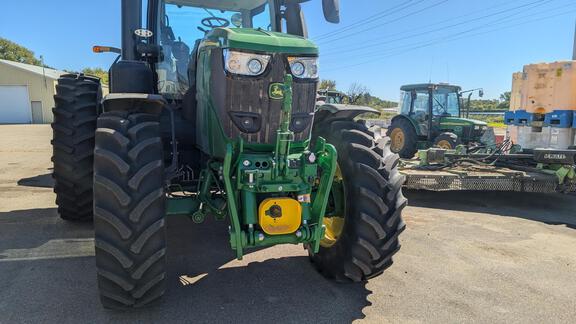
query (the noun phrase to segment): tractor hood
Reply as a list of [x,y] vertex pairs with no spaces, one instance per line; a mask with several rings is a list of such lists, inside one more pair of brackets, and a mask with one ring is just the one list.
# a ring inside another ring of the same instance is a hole
[[318,56],[318,47],[310,41],[302,37],[298,36],[275,32],[267,31],[262,29],[242,28],[215,28],[208,36],[209,39],[217,38],[222,41],[222,45],[227,48],[244,50],[248,51],[284,53],[298,55],[309,55]]
[[453,126],[487,126],[487,123],[482,121],[467,118],[449,117],[443,117],[442,120],[443,123],[452,125]]

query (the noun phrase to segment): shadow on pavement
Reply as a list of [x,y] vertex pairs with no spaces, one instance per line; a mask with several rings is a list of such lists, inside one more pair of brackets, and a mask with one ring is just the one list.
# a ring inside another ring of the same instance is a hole
[[576,229],[576,213],[573,212],[576,205],[576,196],[572,195],[505,192],[486,192],[464,191],[441,192],[405,190],[405,194],[409,200],[409,205],[419,207],[490,214],[497,216],[514,217],[537,221],[552,225],[565,225],[570,228]]
[[[252,322],[283,322],[348,323],[356,319],[364,319],[363,309],[372,304],[366,299],[371,292],[362,284],[337,284],[322,277],[313,267],[301,247],[276,247],[247,252],[246,259],[254,262],[237,262],[228,242],[227,223],[208,220],[203,224],[194,224],[188,218],[174,217],[168,219],[168,289],[163,301],[153,307],[126,312],[104,310],[98,300],[94,257],[57,258],[0,262],[0,302],[3,306],[3,317],[8,321],[60,321],[75,322],[87,320],[94,322],[122,321],[131,322],[158,322],[162,321],[247,323]],[[49,241],[68,239],[88,239],[93,235],[90,224],[69,224],[59,219],[55,209],[49,208],[0,213],[0,254],[9,249],[33,249]]]
[[52,173],[47,173],[49,174],[38,175],[33,177],[25,178],[18,180],[17,184],[21,186],[37,187],[46,188],[52,188],[54,185],[54,181],[52,177]]

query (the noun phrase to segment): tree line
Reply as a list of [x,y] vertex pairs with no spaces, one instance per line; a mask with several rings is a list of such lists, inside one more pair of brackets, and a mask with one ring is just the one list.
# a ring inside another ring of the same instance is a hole
[[470,101],[470,109],[473,111],[484,111],[505,110],[509,110],[510,104],[511,92],[507,91],[500,95],[499,99],[475,99]]
[[[385,100],[371,94],[369,89],[364,85],[357,82],[351,84],[347,91],[339,91],[346,94],[348,98],[348,102],[352,104],[359,105],[368,106],[380,110],[387,108],[395,108],[399,105],[397,102]],[[334,80],[321,80],[318,87],[319,90],[337,90],[338,92],[336,81]]]
[[[36,57],[35,53],[29,49],[21,45],[4,38],[0,38],[0,59],[38,66],[42,66],[47,68],[54,69],[43,62],[42,56]],[[103,84],[108,84],[108,72],[101,68],[92,68],[86,67],[81,72],[87,75],[91,75],[100,78]],[[75,73],[75,71],[63,70],[65,71]]]

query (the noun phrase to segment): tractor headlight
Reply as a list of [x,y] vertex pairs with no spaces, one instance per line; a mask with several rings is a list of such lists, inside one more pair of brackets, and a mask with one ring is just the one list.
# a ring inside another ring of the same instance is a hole
[[294,76],[298,78],[307,79],[311,79],[318,78],[318,57],[289,57],[288,59],[291,71]]
[[235,74],[253,76],[261,75],[265,71],[268,64],[271,58],[271,55],[265,55],[250,53],[241,52],[230,50],[224,50],[225,69],[229,72]]

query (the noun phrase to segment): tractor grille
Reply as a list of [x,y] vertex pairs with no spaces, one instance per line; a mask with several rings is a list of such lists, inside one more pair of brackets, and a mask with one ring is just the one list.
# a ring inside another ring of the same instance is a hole
[[[213,74],[211,80],[211,89],[217,89],[215,106],[224,129],[225,134],[230,138],[235,139],[240,137],[249,143],[274,144],[276,139],[276,132],[279,127],[282,100],[269,99],[269,88],[271,83],[283,83],[284,75],[290,70],[285,55],[279,54],[274,54],[266,71],[261,77],[249,77],[229,75],[224,72],[222,58],[222,52],[215,49],[212,53],[212,64],[218,65],[212,71],[222,71]],[[309,138],[315,105],[317,80],[300,80],[294,77],[291,130],[295,133],[295,141],[303,141]],[[250,127],[241,127],[246,118],[253,120],[247,123]]]

